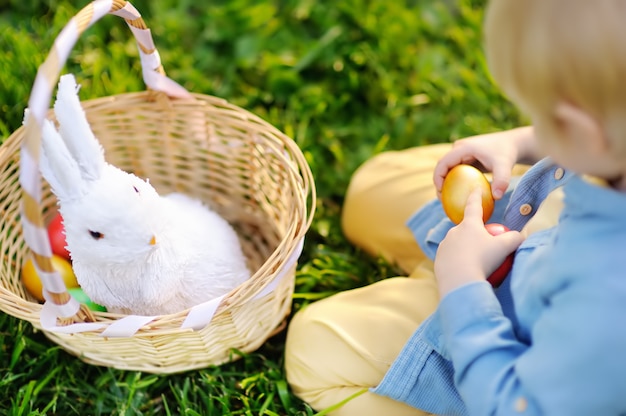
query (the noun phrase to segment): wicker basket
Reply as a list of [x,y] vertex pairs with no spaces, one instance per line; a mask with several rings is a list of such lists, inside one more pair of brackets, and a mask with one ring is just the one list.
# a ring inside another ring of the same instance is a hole
[[[26,125],[13,133],[0,148],[0,209],[3,217],[0,226],[0,309],[20,319],[27,320],[67,351],[92,364],[157,373],[171,373],[220,364],[233,358],[232,349],[248,352],[255,350],[282,327],[290,310],[297,260],[315,207],[315,191],[310,170],[300,150],[288,137],[256,116],[219,98],[188,92],[165,76],[149,32],[140,15],[130,3],[120,0],[97,0],[80,11],[59,35],[48,57],[39,69],[29,101],[30,116]],[[68,55],[80,35],[95,22],[107,14],[119,15],[126,21],[138,43],[147,91],[117,95],[82,102],[93,131],[105,149],[107,162],[146,178],[161,193],[179,191],[208,202],[237,229],[253,275],[248,281],[221,298],[176,314],[153,317],[128,316],[103,312],[89,312],[70,297],[50,264],[51,253],[45,230],[46,221],[55,213],[56,200],[37,171],[41,124],[45,117],[53,118],[49,105],[52,93]],[[33,256],[48,294],[46,304],[40,304],[25,291],[20,280],[20,269],[29,256]]]

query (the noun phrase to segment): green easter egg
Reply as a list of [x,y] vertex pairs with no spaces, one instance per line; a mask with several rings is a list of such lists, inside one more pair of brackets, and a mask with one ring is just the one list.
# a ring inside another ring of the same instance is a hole
[[80,287],[74,288],[68,288],[67,290],[70,295],[80,303],[87,305],[90,310],[94,311],[107,312],[105,307],[95,303],[88,297]]

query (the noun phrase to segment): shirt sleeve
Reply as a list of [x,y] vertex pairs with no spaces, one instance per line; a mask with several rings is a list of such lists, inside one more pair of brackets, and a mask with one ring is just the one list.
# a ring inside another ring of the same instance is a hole
[[370,391],[406,403],[411,406],[436,415],[447,415],[464,416],[468,415],[466,407],[453,383],[454,372],[451,362],[441,354],[441,331],[437,314],[435,313],[425,320],[418,328],[405,345],[378,386]]
[[489,284],[483,281],[466,285],[448,294],[441,302],[439,309],[444,339],[453,362],[455,383],[471,415],[548,415],[559,414],[572,416],[620,414],[626,410],[623,388],[626,384],[626,325],[623,319],[626,314],[623,287],[608,288],[603,285],[582,285],[564,288],[545,299],[546,304],[532,329],[532,345],[525,344],[517,339],[509,319],[505,317]]

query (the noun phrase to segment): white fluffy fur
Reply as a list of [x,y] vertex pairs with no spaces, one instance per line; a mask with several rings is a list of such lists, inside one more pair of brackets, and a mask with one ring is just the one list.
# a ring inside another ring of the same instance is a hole
[[[58,199],[60,211],[64,218],[68,249],[71,254],[74,270],[81,287],[92,300],[107,307],[109,311],[129,314],[152,315],[175,313],[226,293],[247,280],[250,276],[236,233],[222,217],[198,201],[181,194],[173,194],[161,197],[148,182],[106,163],[102,148],[92,133],[77,96],[78,88],[72,75],[66,75],[61,78],[54,110],[60,125],[60,135],[49,121],[43,128],[41,171]],[[102,238],[94,238],[94,233],[100,233]],[[154,236],[156,244],[149,244]]]

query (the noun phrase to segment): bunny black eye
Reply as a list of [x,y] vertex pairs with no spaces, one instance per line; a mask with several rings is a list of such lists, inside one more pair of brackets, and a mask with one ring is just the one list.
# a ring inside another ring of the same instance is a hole
[[101,232],[93,231],[89,230],[90,235],[96,240],[100,240],[100,239],[104,238],[104,234],[100,233]]
[[139,189],[135,186],[133,186],[134,191],[137,193],[139,193]]

